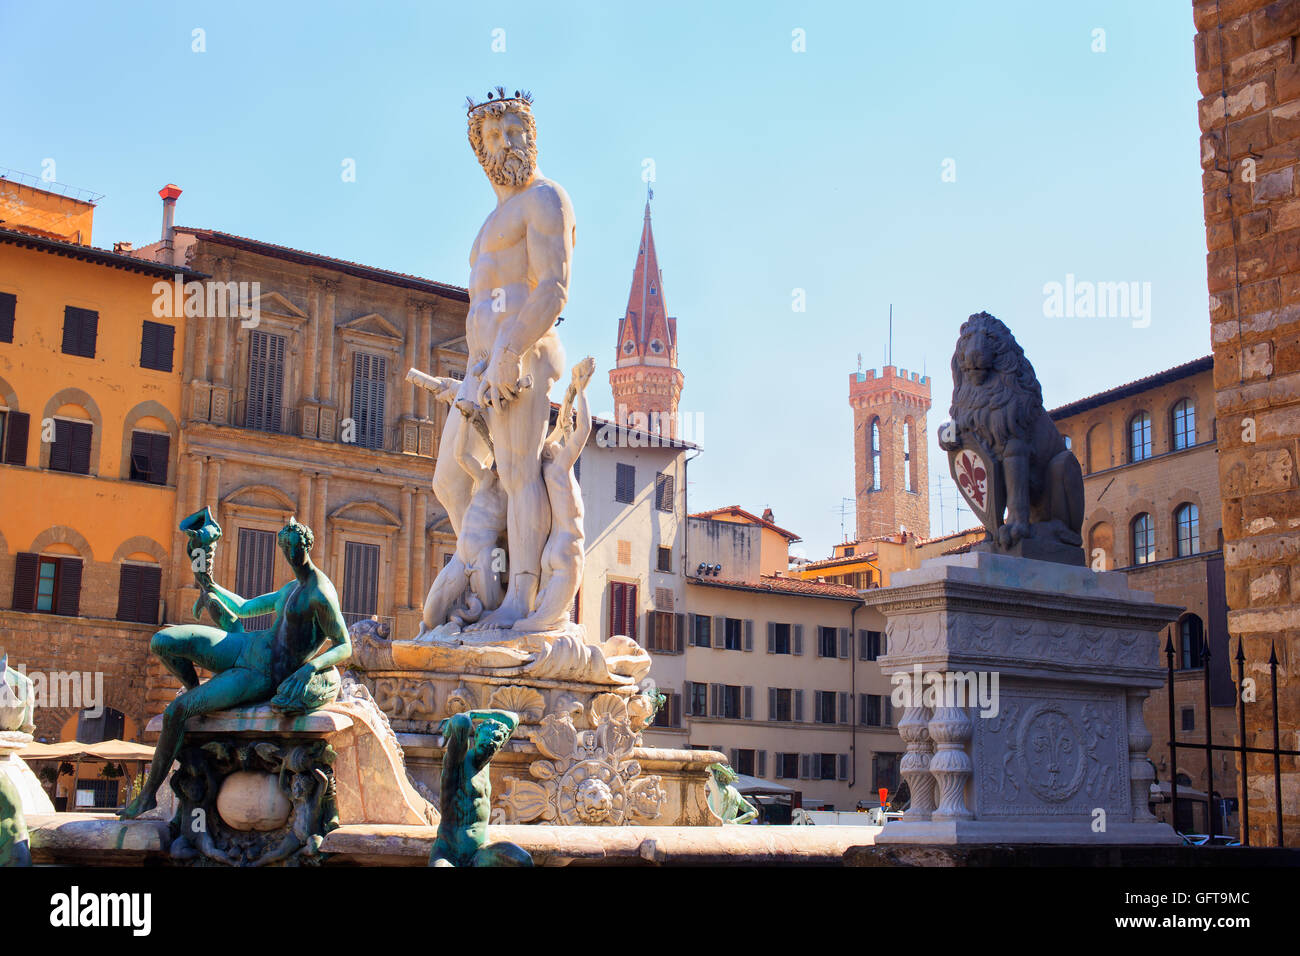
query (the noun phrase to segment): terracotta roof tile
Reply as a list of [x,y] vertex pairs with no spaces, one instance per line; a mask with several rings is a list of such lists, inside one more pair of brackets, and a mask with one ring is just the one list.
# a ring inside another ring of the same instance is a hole
[[688,583],[742,590],[798,595],[846,600],[858,600],[858,591],[850,586],[768,575],[761,575],[758,582],[731,580],[707,577],[687,576]]

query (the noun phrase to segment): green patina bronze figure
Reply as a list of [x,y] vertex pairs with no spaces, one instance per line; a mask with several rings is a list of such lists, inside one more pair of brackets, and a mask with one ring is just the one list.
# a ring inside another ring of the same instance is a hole
[[31,866],[29,837],[23,812],[21,797],[16,787],[5,774],[0,773],[0,867]]
[[[131,819],[157,806],[157,792],[182,746],[186,721],[191,717],[239,706],[269,702],[279,711],[290,714],[302,713],[328,703],[337,693],[340,678],[334,666],[350,658],[351,644],[334,586],[308,557],[315,538],[311,529],[292,518],[278,534],[278,543],[294,574],[294,580],[277,591],[247,599],[217,585],[212,577],[213,558],[222,531],[207,508],[186,519],[180,527],[189,539],[195,579],[201,593],[195,608],[196,618],[205,608],[219,626],[180,625],[163,628],[152,637],[151,650],[184,685],[184,691],[168,705],[152,764],[142,791],[118,816]],[[274,612],[273,624],[262,631],[243,631],[241,619]],[[196,665],[212,672],[214,676],[200,685]],[[330,647],[314,657],[324,643]]]
[[439,730],[445,740],[441,777],[440,820],[437,838],[430,856],[430,866],[533,866],[531,856],[519,846],[508,842],[486,843],[491,800],[489,763],[509,739],[519,722],[517,714],[501,710],[472,710],[454,715],[441,723]]
[[726,824],[744,825],[758,818],[758,810],[746,800],[735,785],[739,775],[729,766],[718,762],[709,766],[712,775],[709,786],[708,799],[710,809]]

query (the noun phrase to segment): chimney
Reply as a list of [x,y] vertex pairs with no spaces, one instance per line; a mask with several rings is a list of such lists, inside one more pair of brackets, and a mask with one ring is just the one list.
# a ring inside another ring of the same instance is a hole
[[774,523],[774,518],[772,509],[770,507],[765,509],[762,515],[762,519],[770,523]]
[[164,264],[175,265],[174,236],[174,213],[176,201],[183,191],[173,184],[168,184],[158,192],[163,201],[163,214],[160,259]]

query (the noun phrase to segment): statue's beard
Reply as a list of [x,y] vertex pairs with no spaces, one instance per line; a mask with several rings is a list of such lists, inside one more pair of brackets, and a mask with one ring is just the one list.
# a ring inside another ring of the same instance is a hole
[[536,149],[531,147],[526,151],[511,149],[504,149],[489,153],[483,165],[486,175],[494,184],[504,186],[519,186],[528,182],[532,177],[536,168]]

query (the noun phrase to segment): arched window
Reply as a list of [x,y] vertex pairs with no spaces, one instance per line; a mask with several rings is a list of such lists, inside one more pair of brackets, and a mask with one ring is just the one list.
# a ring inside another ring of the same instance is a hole
[[905,473],[905,490],[909,492],[915,492],[914,469],[911,453],[911,436],[912,426],[910,421],[905,421],[903,431],[903,450]]
[[1175,510],[1175,520],[1177,531],[1177,556],[1195,555],[1199,550],[1199,524],[1198,507],[1192,503],[1184,503]]
[[1136,462],[1150,458],[1152,454],[1152,444],[1151,421],[1150,415],[1145,412],[1140,412],[1129,421],[1129,461]]
[[1180,669],[1194,669],[1203,667],[1204,661],[1204,648],[1203,625],[1201,620],[1196,614],[1188,614],[1180,621],[1180,646],[1179,665]]
[[1154,523],[1149,513],[1141,513],[1132,521],[1132,536],[1133,564],[1136,565],[1149,563],[1155,559]]
[[1189,399],[1184,399],[1176,403],[1172,410],[1172,450],[1179,450],[1195,446],[1195,407]]
[[1072,438],[1068,435],[1063,435],[1065,446],[1067,450],[1072,450]]
[[872,475],[871,491],[879,491],[881,487],[881,463],[879,418],[875,418],[871,423],[870,440]]

